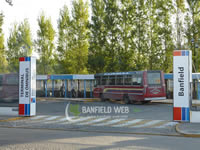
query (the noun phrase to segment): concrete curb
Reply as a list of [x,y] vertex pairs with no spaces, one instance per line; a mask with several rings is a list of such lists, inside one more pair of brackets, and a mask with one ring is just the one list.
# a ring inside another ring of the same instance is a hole
[[15,117],[11,118],[0,120],[0,122],[7,122],[19,120],[27,119],[29,117]]
[[180,123],[176,125],[175,128],[176,132],[184,136],[185,137],[195,137],[199,138],[200,137],[200,133],[194,134],[192,134],[186,131],[183,131],[178,127],[182,124]]
[[157,133],[153,133],[137,132],[126,132],[120,131],[122,132],[118,131],[107,131],[95,130],[79,129],[75,129],[71,128],[67,129],[61,128],[42,128],[38,127],[40,128],[26,127],[18,127],[2,126],[0,124],[0,127],[5,128],[11,128],[24,129],[28,129],[43,130],[48,130],[63,131],[69,131],[84,132],[99,133],[107,133],[122,134],[127,134],[132,135],[130,134],[141,135],[146,135],[161,136],[167,136],[178,137],[182,137],[182,135],[178,134],[167,134]]

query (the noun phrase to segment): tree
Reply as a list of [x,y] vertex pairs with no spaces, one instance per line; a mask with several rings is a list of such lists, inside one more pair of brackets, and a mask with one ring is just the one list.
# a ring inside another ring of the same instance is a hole
[[88,59],[89,38],[89,29],[88,27],[89,23],[88,16],[89,18],[88,7],[88,2],[83,2],[83,0],[74,0],[72,3],[72,14],[71,27],[69,45],[70,45],[68,50],[66,51],[65,58],[65,62],[67,69],[68,72],[72,74],[83,74],[88,73],[87,67]]
[[92,14],[90,28],[90,46],[89,50],[88,67],[90,72],[93,73],[97,73],[104,72],[105,68],[105,51],[106,35],[105,37],[106,31],[104,21],[106,15],[105,8],[105,4],[103,0],[92,0],[91,2],[92,10]]
[[27,19],[25,19],[22,23],[18,25],[16,22],[11,30],[11,32],[7,42],[8,48],[7,54],[9,67],[10,72],[18,72],[19,68],[19,57],[24,57],[33,55],[32,54],[32,50],[33,44],[31,34],[30,26]]
[[131,47],[134,51],[134,56],[135,70],[142,70],[147,69],[148,63],[148,57],[147,53],[148,47],[148,40],[146,35],[148,34],[148,30],[147,8],[146,2],[143,0],[139,0],[135,2],[136,9],[134,13],[134,18],[136,18],[132,20],[133,24],[133,30],[131,33],[132,38]]
[[3,20],[3,15],[4,14],[0,13],[0,73],[6,73],[7,71],[7,64],[8,66],[5,54],[4,38],[4,35],[2,30]]
[[38,20],[39,30],[38,28],[37,35],[37,39],[35,43],[36,48],[39,55],[39,59],[37,65],[38,65],[37,70],[39,74],[52,74],[53,72],[54,58],[53,51],[55,46],[54,45],[55,32],[52,25],[51,20],[50,18],[46,18],[43,12],[39,17]]
[[200,1],[198,0],[187,0],[188,5],[189,7],[187,11],[186,22],[186,36],[188,44],[186,45],[190,45],[190,47],[192,50],[192,57],[194,64],[194,68],[193,68],[195,72],[200,70],[200,63],[199,59],[200,55],[198,51],[198,50],[200,43],[200,9]]
[[130,34],[134,32],[135,32],[136,8],[136,2],[131,0],[121,0],[120,6],[119,9],[119,23],[118,25],[120,26],[119,31],[120,29],[119,40],[119,50],[117,56],[119,60],[118,67],[116,68],[119,68],[119,71],[129,71],[136,68],[136,66],[134,62],[135,60],[134,55],[135,57],[136,51],[135,53],[136,48],[134,40],[135,36],[136,35]]
[[116,1],[104,0],[105,6],[106,15],[104,19],[105,27],[105,31],[106,31],[105,35],[106,40],[105,45],[105,53],[106,51],[105,58],[106,61],[105,66],[105,71],[107,72],[111,71],[109,72],[119,71],[119,65],[118,65],[120,62],[121,61],[118,56],[120,49],[119,43],[120,44],[119,40],[120,30],[120,26],[117,24],[120,24],[119,15],[119,8],[118,1]]
[[60,11],[60,15],[58,21],[58,44],[57,48],[58,54],[56,58],[58,64],[57,65],[57,73],[70,73],[70,70],[68,69],[70,65],[68,58],[69,52],[71,50],[72,46],[72,37],[71,39],[72,33],[72,23],[71,19],[69,15],[69,11],[66,5]]
[[160,0],[158,6],[159,4],[160,9],[160,13],[158,14],[160,17],[160,29],[159,34],[161,38],[160,39],[162,43],[162,48],[161,50],[160,61],[161,59],[160,64],[161,64],[159,69],[160,69],[167,73],[167,72],[171,72],[173,68],[172,69],[173,63],[173,51],[175,47],[175,43],[173,43],[173,39],[174,39],[172,31],[172,26],[171,19],[170,17],[174,10],[172,0],[164,1],[166,0]]
[[181,48],[182,44],[181,41],[183,41],[183,34],[182,36],[183,32],[182,34],[183,30],[183,21],[181,21],[185,18],[182,18],[183,14],[185,11],[185,0],[175,0],[176,5],[175,9],[176,7],[176,34],[177,36],[176,40],[177,44],[176,45],[176,49],[181,49],[182,47]]

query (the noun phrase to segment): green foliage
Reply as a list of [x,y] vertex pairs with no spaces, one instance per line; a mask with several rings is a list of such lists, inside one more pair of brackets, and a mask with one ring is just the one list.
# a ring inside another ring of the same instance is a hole
[[150,8],[148,14],[149,21],[150,23],[148,29],[148,37],[149,41],[148,46],[148,55],[147,53],[148,59],[148,69],[153,70],[163,70],[168,72],[171,71],[172,67],[172,57],[169,56],[172,56],[173,45],[172,36],[172,26],[170,22],[170,17],[169,17],[172,10],[172,2],[171,0],[166,2],[165,0],[150,0],[148,4],[149,8]]
[[195,72],[199,72],[200,68],[200,63],[199,59],[200,55],[199,51],[200,45],[200,1],[198,0],[187,0],[189,7],[187,11],[187,15],[185,20],[186,24],[185,34],[187,41],[187,46],[192,49],[192,53],[193,55],[192,57],[194,65],[193,66],[193,71]]
[[65,58],[64,63],[66,66],[66,70],[69,72],[67,73],[76,74],[84,74],[88,73],[87,67],[88,59],[89,38],[89,31],[88,26],[89,22],[88,17],[89,19],[88,6],[89,8],[88,2],[83,2],[83,0],[74,0],[72,4],[72,18],[70,22],[70,31],[68,32],[70,35],[70,40],[68,40],[69,44],[68,42],[67,50],[65,50],[65,55],[64,53]]
[[105,8],[105,4],[103,0],[93,0],[91,1],[92,7],[92,19],[91,17],[92,22],[90,24],[90,44],[89,51],[88,64],[89,72],[93,73],[97,73],[104,72],[105,68],[105,48],[106,38],[105,33],[106,35],[106,30],[104,22],[105,16],[106,15]]
[[50,18],[46,18],[43,12],[39,17],[38,20],[39,30],[38,28],[37,35],[37,39],[35,43],[36,48],[39,55],[39,59],[37,63],[37,64],[38,69],[37,70],[39,74],[52,74],[53,72],[53,67],[55,63],[53,52],[55,46],[54,44],[55,32],[52,25],[51,20]]
[[[92,12],[91,21],[89,19],[89,14],[88,10],[89,6],[88,1],[82,0],[72,0],[72,10],[70,13],[66,5],[61,9],[58,21],[58,38],[56,50],[54,45],[55,33],[50,19],[41,14],[38,19],[39,29],[37,33],[37,39],[35,43],[35,47],[39,55],[38,64],[38,74],[45,74],[59,73],[64,74],[81,74],[107,72],[126,71],[151,69],[152,70],[164,70],[164,72],[172,72],[172,51],[175,49],[184,49],[182,48],[192,49],[193,55],[193,61],[197,70],[200,70],[199,50],[200,46],[200,0],[118,0],[114,1],[108,0],[91,0],[91,8]],[[8,46],[7,55],[9,70],[12,72],[18,71],[18,57],[25,56],[30,56],[32,52],[32,42],[29,25],[27,19],[21,24],[14,24],[7,42]],[[6,63],[4,51],[5,51],[3,33],[1,28],[4,18],[0,16],[0,62],[4,68],[0,67],[0,72],[5,69]]]
[[23,22],[20,24],[19,25],[15,23],[12,29],[11,30],[10,35],[7,42],[8,47],[7,56],[9,68],[10,73],[11,72],[18,72],[19,68],[19,57],[31,56],[32,54],[32,50],[33,44],[31,34],[30,26],[27,19],[25,19],[24,22]]
[[6,73],[7,71],[7,64],[8,66],[5,53],[4,39],[4,35],[2,30],[3,20],[3,15],[4,14],[0,13],[0,73]]
[[117,2],[117,1],[104,0],[105,6],[106,15],[104,19],[105,29],[106,30],[105,34],[106,38],[105,45],[105,61],[106,59],[105,67],[105,71],[108,72],[112,72],[119,71],[118,65],[121,61],[118,56],[120,49],[119,44],[119,39],[120,29],[118,25],[120,23],[119,16],[119,6]]
[[68,59],[67,57],[72,47],[72,37],[71,39],[72,31],[72,24],[71,19],[69,15],[69,12],[67,6],[64,6],[63,9],[60,10],[60,13],[58,21],[58,44],[57,48],[58,54],[56,56],[57,68],[56,72],[58,73],[67,74],[65,73],[70,73],[70,70],[68,69],[70,65],[67,59]]

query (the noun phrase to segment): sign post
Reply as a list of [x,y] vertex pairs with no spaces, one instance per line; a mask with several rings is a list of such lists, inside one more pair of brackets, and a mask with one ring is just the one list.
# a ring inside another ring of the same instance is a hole
[[174,98],[173,103],[173,119],[174,121],[189,122],[190,120],[190,107],[191,89],[190,84],[192,81],[192,52],[188,50],[175,50],[173,53],[173,80],[174,90],[173,94]]
[[19,115],[22,116],[32,116],[36,115],[36,58],[34,57],[23,57],[19,58]]

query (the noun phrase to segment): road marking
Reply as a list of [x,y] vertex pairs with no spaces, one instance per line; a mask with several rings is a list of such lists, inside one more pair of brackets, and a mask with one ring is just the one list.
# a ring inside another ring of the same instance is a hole
[[54,116],[50,117],[43,119],[46,121],[50,121],[55,119],[59,117],[60,116]]
[[177,122],[169,122],[165,124],[160,126],[154,127],[155,128],[164,128],[174,126],[179,123]]
[[167,123],[169,123],[169,121],[162,120],[162,121],[149,126],[148,127],[148,128],[152,128],[164,125]]
[[124,121],[126,119],[113,119],[115,120],[108,121],[104,123],[100,123],[94,125],[96,126],[106,126],[111,125],[117,123],[121,121]]
[[49,116],[36,116],[29,119],[32,120],[38,120]]
[[88,121],[94,119],[94,117],[81,117],[80,118],[69,120],[71,121],[68,120],[64,121],[64,122],[58,124],[74,124],[75,123]]
[[113,127],[122,127],[127,126],[131,124],[136,124],[144,120],[142,119],[133,119],[135,120],[131,120],[121,124],[115,125],[110,125]]
[[64,124],[81,125],[96,126],[101,127],[99,126],[116,127],[136,128],[167,128],[175,126],[175,125],[179,123],[175,122],[174,122],[163,120],[153,120],[137,119],[119,118],[105,117],[97,117],[93,116],[83,117],[73,117],[69,120],[64,116],[49,116],[43,115],[41,116],[37,116],[25,119],[15,120],[11,120],[11,122],[24,122],[24,125],[32,125],[41,124],[39,125],[46,124]]
[[110,118],[111,117],[103,117],[105,118],[100,118],[86,122],[82,123],[77,124],[79,125],[88,125],[92,124],[97,123]]
[[131,126],[130,127],[138,128],[141,127],[148,127],[153,125],[157,123],[159,123],[163,120],[150,120],[150,121],[140,125],[136,125],[134,126],[135,125]]

